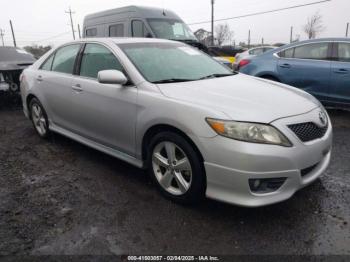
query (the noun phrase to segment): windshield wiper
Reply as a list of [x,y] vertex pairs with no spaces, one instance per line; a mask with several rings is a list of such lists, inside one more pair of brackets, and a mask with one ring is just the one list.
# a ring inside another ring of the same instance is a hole
[[212,78],[216,78],[230,76],[237,74],[238,73],[233,72],[235,73],[221,74],[214,74],[208,75],[198,79],[199,80],[207,79]]
[[177,78],[173,78],[169,79],[165,79],[151,82],[155,84],[170,83],[183,82],[194,81],[194,79],[188,79]]

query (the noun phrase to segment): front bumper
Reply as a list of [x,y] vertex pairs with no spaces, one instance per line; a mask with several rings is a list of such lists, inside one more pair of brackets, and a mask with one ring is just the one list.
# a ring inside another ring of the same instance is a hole
[[[212,138],[201,138],[200,149],[205,160],[204,164],[207,178],[207,188],[206,197],[233,204],[250,207],[254,207],[272,204],[288,199],[298,190],[308,185],[317,179],[326,169],[330,161],[332,141],[332,126],[329,122],[328,130],[322,138],[306,143],[301,142],[297,137],[287,126],[287,124],[304,122],[314,118],[318,109],[307,114],[281,119],[271,123],[285,134],[294,145],[291,147],[286,147],[271,145],[249,143],[234,140],[219,136]],[[282,177],[287,179],[282,186],[275,191],[270,193],[253,193],[249,185],[249,179],[281,178]],[[307,170],[310,168],[309,172],[302,174],[302,170]]]

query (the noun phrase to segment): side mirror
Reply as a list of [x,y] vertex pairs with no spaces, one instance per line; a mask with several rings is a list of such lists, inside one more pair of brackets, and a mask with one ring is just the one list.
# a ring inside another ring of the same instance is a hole
[[128,81],[128,80],[124,74],[121,71],[117,70],[103,70],[98,72],[98,82],[104,84],[114,84],[123,85],[127,83]]

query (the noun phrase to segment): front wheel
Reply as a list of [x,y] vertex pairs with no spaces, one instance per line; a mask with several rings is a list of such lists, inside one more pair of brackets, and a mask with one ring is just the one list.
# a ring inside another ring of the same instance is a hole
[[165,132],[158,134],[152,139],[148,149],[149,160],[148,161],[148,166],[150,175],[153,180],[162,194],[173,201],[185,204],[190,204],[198,202],[203,199],[205,195],[206,183],[205,174],[203,166],[203,162],[198,154],[190,143],[180,135],[170,132]]
[[43,138],[47,138],[49,135],[48,121],[46,113],[43,107],[39,101],[35,98],[33,98],[30,102],[29,106],[31,119],[34,127],[39,136]]

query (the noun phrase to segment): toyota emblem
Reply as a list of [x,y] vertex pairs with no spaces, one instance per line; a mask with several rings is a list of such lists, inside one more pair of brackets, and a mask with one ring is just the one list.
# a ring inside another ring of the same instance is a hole
[[322,125],[323,126],[327,126],[328,122],[326,114],[322,111],[320,111],[319,114],[319,118]]

